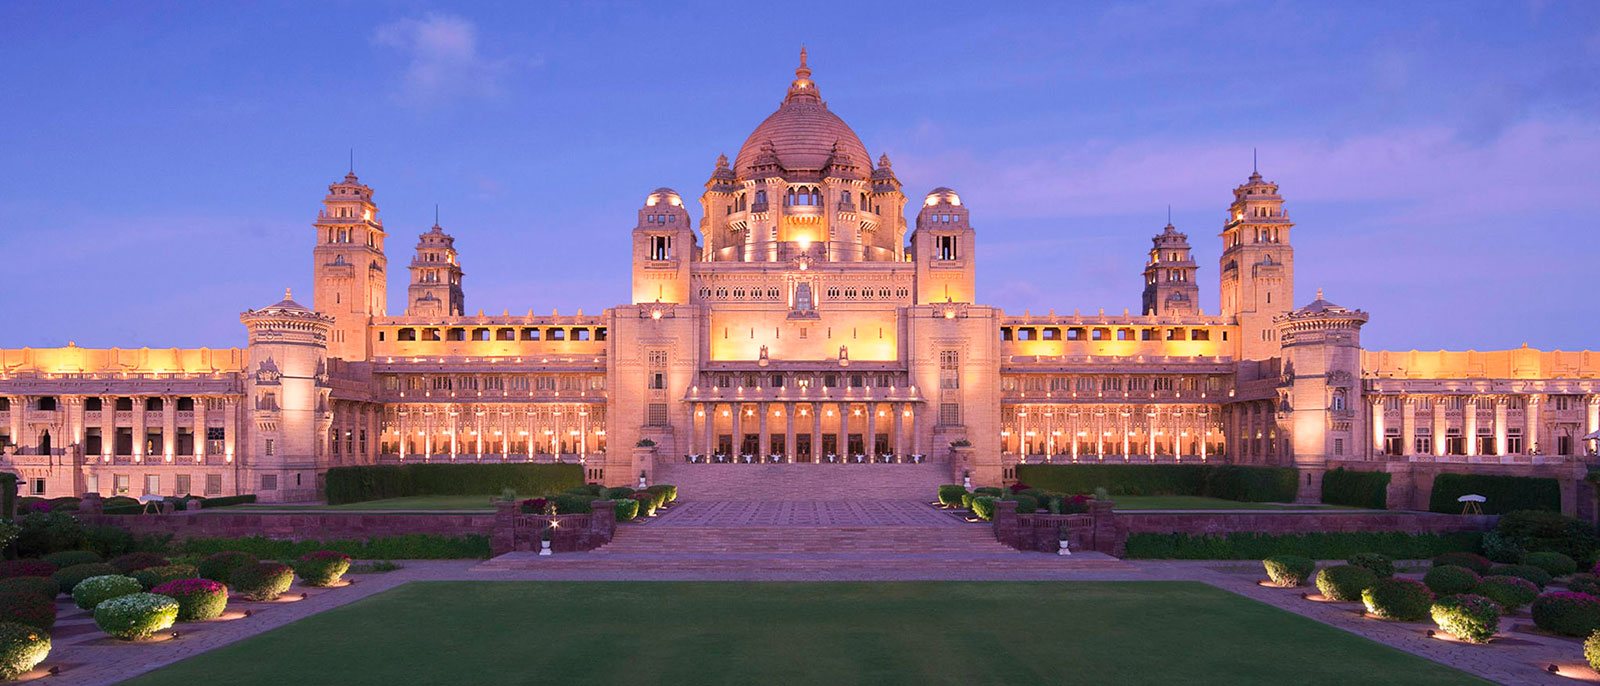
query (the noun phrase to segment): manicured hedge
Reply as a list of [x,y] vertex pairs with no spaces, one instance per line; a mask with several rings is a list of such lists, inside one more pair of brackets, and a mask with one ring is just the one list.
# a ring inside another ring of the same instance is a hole
[[1270,580],[1275,584],[1281,587],[1294,587],[1304,585],[1314,574],[1316,567],[1315,562],[1308,558],[1291,555],[1278,555],[1264,559],[1263,564]]
[[544,496],[554,494],[584,483],[582,466],[575,464],[413,464],[341,467],[329,468],[326,479],[326,496],[330,505],[391,498],[427,495],[500,495],[507,487],[524,496]]
[[1470,569],[1453,565],[1434,566],[1423,576],[1423,582],[1439,596],[1449,596],[1471,592],[1482,583],[1481,577]]
[[1370,570],[1352,565],[1339,565],[1321,569],[1316,576],[1315,583],[1320,593],[1326,598],[1338,601],[1362,601],[1364,592],[1378,582],[1377,578]]
[[1501,607],[1491,600],[1478,595],[1462,594],[1442,598],[1431,607],[1431,616],[1440,629],[1468,643],[1487,643],[1498,630],[1501,613]]
[[[16,678],[32,670],[47,657],[51,649],[51,640],[48,633],[26,625],[9,622],[0,622],[0,680],[8,680]],[[0,486],[0,492],[14,492],[14,486]]]
[[1346,470],[1341,467],[1325,473],[1322,482],[1322,502],[1328,504],[1341,505],[1373,509],[1387,509],[1387,489],[1392,477],[1388,472]]
[[238,538],[190,538],[179,544],[184,554],[208,554],[226,551],[244,551],[265,559],[293,559],[318,550],[330,550],[346,554],[356,559],[381,560],[416,559],[487,559],[490,555],[489,537],[485,535],[445,536],[426,534],[409,534],[405,535],[373,537],[365,540],[316,540],[292,541],[276,540],[258,536]]
[[1297,487],[1297,470],[1285,467],[1255,467],[1220,465],[1018,465],[1017,480],[1034,488],[1052,492],[1072,494],[1092,492],[1101,486],[1113,495],[1193,495],[1252,502],[1289,502],[1295,499]]
[[1477,494],[1486,497],[1481,509],[1487,514],[1503,514],[1519,510],[1537,510],[1559,512],[1561,508],[1559,484],[1555,478],[1446,473],[1438,475],[1434,480],[1429,509],[1434,512],[1459,514],[1464,506],[1456,500],[1462,495]]
[[1361,599],[1369,614],[1385,619],[1401,621],[1420,621],[1429,617],[1430,610],[1435,600],[1433,592],[1423,583],[1408,579],[1379,579],[1361,593]]
[[1449,552],[1476,550],[1481,534],[1474,532],[1442,534],[1415,534],[1403,532],[1340,532],[1334,533],[1288,534],[1234,533],[1223,535],[1203,535],[1142,533],[1129,535],[1126,545],[1126,557],[1132,559],[1262,559],[1276,555],[1296,555],[1313,559],[1346,559],[1358,553],[1375,552],[1397,559],[1425,559]]

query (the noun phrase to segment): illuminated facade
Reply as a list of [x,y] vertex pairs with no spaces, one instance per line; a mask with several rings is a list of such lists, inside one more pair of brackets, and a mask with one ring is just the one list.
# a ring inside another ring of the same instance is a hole
[[1317,299],[1296,309],[1290,220],[1277,185],[1254,173],[1235,190],[1220,234],[1220,313],[1200,311],[1198,265],[1187,237],[1170,224],[1154,237],[1143,267],[1142,311],[1009,314],[979,301],[974,284],[978,244],[969,206],[950,188],[933,189],[910,207],[886,154],[876,157],[822,99],[803,56],[780,107],[749,135],[732,161],[719,157],[700,197],[697,222],[679,193],[662,188],[647,195],[632,231],[631,302],[594,315],[468,314],[455,239],[436,223],[415,246],[403,315],[388,314],[386,235],[372,191],[352,173],[331,186],[313,226],[315,290],[309,309],[290,299],[242,314],[248,347],[228,350],[0,349],[0,422],[7,464],[41,495],[253,492],[269,502],[315,499],[324,470],[337,464],[581,460],[591,479],[630,484],[662,460],[812,462],[929,460],[985,484],[1003,481],[1018,462],[1207,462],[1296,465],[1312,474],[1336,464],[1389,469],[1410,464],[1563,468],[1585,462],[1584,434],[1600,429],[1600,354],[1592,352],[1380,352],[1359,346],[1366,314]]

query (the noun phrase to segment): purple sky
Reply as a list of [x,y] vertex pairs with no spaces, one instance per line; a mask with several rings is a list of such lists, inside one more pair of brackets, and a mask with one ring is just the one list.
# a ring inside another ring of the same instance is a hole
[[730,154],[782,98],[803,41],[823,97],[860,135],[873,155],[886,151],[912,199],[941,184],[959,190],[979,232],[979,300],[1016,312],[1138,309],[1143,254],[1171,211],[1196,248],[1205,310],[1215,311],[1219,232],[1232,187],[1248,176],[1254,146],[1265,176],[1280,183],[1294,221],[1299,303],[1322,287],[1332,301],[1370,311],[1366,347],[1394,349],[1600,348],[1600,308],[1592,291],[1600,213],[1600,2],[1289,2],[1057,3],[997,12],[976,4],[805,4],[802,17],[728,4],[515,3],[447,9],[426,3],[6,3],[0,6],[0,313],[0,346],[242,346],[238,311],[276,301],[286,285],[309,303],[311,226],[327,184],[342,176],[352,146],[359,176],[374,187],[389,234],[391,312],[403,310],[405,263],[437,204],[464,257],[468,311],[596,312],[628,298],[628,234],[645,194],[663,184],[697,197],[718,153]]

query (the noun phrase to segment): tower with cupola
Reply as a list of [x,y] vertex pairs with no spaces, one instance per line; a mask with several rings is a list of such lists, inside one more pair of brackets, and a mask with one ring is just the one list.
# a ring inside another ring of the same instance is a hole
[[454,237],[443,231],[437,220],[430,230],[420,235],[414,256],[409,266],[410,276],[407,297],[407,315],[427,317],[458,316],[464,313],[463,271],[459,263],[459,257],[454,245]]
[[372,318],[386,315],[386,259],[384,251],[385,232],[373,199],[373,189],[361,183],[352,170],[342,181],[331,184],[315,224],[313,308],[334,319],[326,342],[331,357],[352,361],[367,360],[371,353],[367,330]]
[[1193,258],[1186,234],[1177,231],[1169,221],[1161,233],[1153,237],[1153,242],[1143,274],[1144,282],[1142,309],[1145,314],[1161,316],[1187,316],[1200,314],[1196,276],[1197,266]]
[[[679,194],[670,188],[659,188],[649,194],[637,215],[637,222],[632,235],[632,303],[685,303],[689,301],[690,264],[698,259],[699,249],[691,220]],[[726,158],[720,157],[718,167],[719,172],[726,169]],[[715,192],[708,188],[708,195]]]
[[916,220],[916,227],[909,240],[916,277],[916,302],[920,304],[955,303],[975,303],[975,235],[970,223],[969,213],[956,192],[941,186],[933,190],[925,198]]
[[1294,296],[1293,277],[1293,252],[1290,234],[1293,224],[1284,208],[1278,185],[1265,180],[1256,170],[1245,183],[1233,189],[1234,197],[1222,233],[1223,250],[1220,260],[1220,300],[1222,316],[1238,326],[1238,356],[1246,360],[1260,360],[1279,356],[1281,347],[1274,319],[1291,311]]
[[302,306],[286,291],[281,302],[241,313],[240,320],[248,330],[248,361],[244,376],[248,421],[248,447],[241,477],[250,485],[246,489],[265,501],[303,501],[317,497],[317,478],[328,465],[328,439],[332,422],[328,365],[330,335],[337,325],[335,318]]

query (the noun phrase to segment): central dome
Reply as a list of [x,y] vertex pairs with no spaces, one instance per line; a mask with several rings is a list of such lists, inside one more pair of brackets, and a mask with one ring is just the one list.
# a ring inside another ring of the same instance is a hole
[[750,178],[753,167],[774,162],[769,155],[785,170],[823,170],[837,154],[848,155],[852,164],[870,168],[870,160],[866,148],[853,130],[839,117],[827,109],[810,77],[811,72],[806,65],[806,54],[802,48],[800,66],[796,71],[796,77],[780,107],[754,130],[742,145],[735,160],[734,169],[740,178]]

